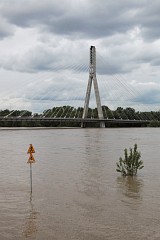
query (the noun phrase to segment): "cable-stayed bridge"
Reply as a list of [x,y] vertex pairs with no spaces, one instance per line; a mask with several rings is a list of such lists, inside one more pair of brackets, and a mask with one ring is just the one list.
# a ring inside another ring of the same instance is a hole
[[[89,68],[82,64],[78,66],[72,65],[59,66],[59,72],[55,74],[57,82],[56,80],[52,86],[52,79],[45,75],[44,74],[40,85],[39,79],[32,79],[30,83],[27,82],[28,88],[21,92],[24,98],[16,97],[11,97],[8,99],[13,99],[11,108],[16,109],[16,104],[21,105],[21,100],[25,105],[25,101],[34,104],[40,101],[40,105],[45,102],[45,106],[42,113],[33,113],[28,110],[12,110],[5,109],[0,111],[0,122],[45,122],[56,123],[54,122],[63,123],[78,123],[80,127],[85,127],[89,123],[98,123],[101,128],[104,128],[108,123],[125,124],[146,124],[154,120],[160,121],[160,114],[158,109],[151,111],[147,105],[143,106],[136,100],[141,96],[141,92],[136,92],[131,85],[127,85],[126,81],[116,75],[112,79],[104,74],[100,74],[97,78],[96,59],[96,50],[94,46],[90,46],[89,63]],[[72,75],[68,75],[68,69],[72,69]],[[65,79],[64,83],[61,82],[61,88],[59,87],[58,82],[62,81]],[[86,89],[86,78],[88,77],[87,91]],[[74,88],[75,78],[79,78],[78,79]],[[63,68],[63,78],[60,73]],[[103,59],[100,55],[100,59],[103,63]],[[92,106],[93,102],[96,103],[94,107]],[[84,80],[82,88],[82,77]],[[50,69],[54,72],[54,67]],[[37,95],[35,90],[39,90]]]

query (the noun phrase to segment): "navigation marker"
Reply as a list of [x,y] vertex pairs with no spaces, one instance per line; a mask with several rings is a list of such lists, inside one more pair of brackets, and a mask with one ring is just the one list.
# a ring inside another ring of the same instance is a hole
[[28,149],[27,153],[35,153],[35,150],[32,144],[31,143]]
[[30,178],[31,192],[32,194],[32,163],[35,163],[35,159],[32,153],[35,153],[35,150],[32,144],[31,143],[28,149],[27,154],[30,154],[29,158],[27,162],[28,163],[30,164]]

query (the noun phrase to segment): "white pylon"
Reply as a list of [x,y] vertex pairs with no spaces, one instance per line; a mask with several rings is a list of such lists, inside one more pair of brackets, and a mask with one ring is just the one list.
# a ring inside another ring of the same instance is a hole
[[[87,118],[89,103],[91,91],[92,83],[93,81],[95,94],[97,107],[98,113],[98,115],[99,119],[103,120],[104,119],[102,110],[100,98],[98,86],[96,75],[96,50],[95,46],[91,46],[90,49],[90,60],[89,73],[89,77],[87,89],[86,94],[84,108],[83,114],[82,118],[84,119]],[[105,128],[105,122],[101,121],[100,124],[100,128]],[[81,127],[85,127],[85,123],[83,123],[82,122]]]

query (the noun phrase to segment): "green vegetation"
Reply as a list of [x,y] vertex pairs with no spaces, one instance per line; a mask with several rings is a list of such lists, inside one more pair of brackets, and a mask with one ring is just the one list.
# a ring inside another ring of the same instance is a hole
[[148,127],[160,127],[160,121],[156,120],[155,121],[151,121],[148,125]]
[[144,161],[140,160],[141,156],[141,153],[137,151],[137,144],[135,144],[134,147],[134,149],[130,148],[130,154],[128,154],[128,150],[126,149],[124,149],[124,153],[125,157],[123,160],[120,156],[119,161],[119,163],[116,163],[117,167],[116,171],[121,173],[124,176],[135,176],[137,174],[137,170],[140,169],[141,169],[145,166],[143,166],[143,162]]
[[[72,122],[64,122],[56,121],[58,122],[53,121],[47,122],[40,119],[40,121],[34,121],[34,118],[40,118],[42,115],[49,118],[82,118],[83,112],[83,108],[81,107],[76,108],[72,106],[66,105],[68,106],[56,107],[51,108],[53,109],[48,109],[44,110],[41,114],[37,113],[33,113],[29,111],[25,110],[13,110],[11,111],[7,109],[3,110],[0,110],[0,117],[8,116],[11,117],[20,117],[18,116],[24,117],[29,116],[27,117],[32,118],[25,121],[10,121],[4,118],[3,121],[0,121],[0,127],[80,127],[82,123]],[[105,123],[106,127],[148,127],[146,126],[153,127],[160,127],[160,111],[154,112],[155,111],[147,112],[141,112],[129,107],[127,108],[118,107],[116,110],[112,110],[103,104],[102,109],[104,118],[110,119],[143,120],[143,119],[151,121],[150,123],[146,122],[141,123],[141,122],[137,123],[131,122],[133,123],[125,123],[121,122],[121,123],[110,122]],[[98,118],[98,113],[97,108],[89,108],[87,118]],[[99,127],[99,123],[86,123],[86,127]]]

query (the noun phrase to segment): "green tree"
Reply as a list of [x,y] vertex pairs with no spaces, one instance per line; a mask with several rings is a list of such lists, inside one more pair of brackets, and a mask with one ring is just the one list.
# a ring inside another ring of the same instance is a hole
[[123,160],[120,156],[119,161],[119,163],[116,163],[117,167],[116,171],[121,173],[124,176],[133,176],[137,174],[137,170],[140,169],[141,169],[145,166],[143,166],[143,162],[144,161],[140,160],[141,156],[141,153],[137,151],[137,144],[135,144],[134,147],[134,149],[130,148],[130,152],[128,155],[128,150],[126,149],[124,149],[124,158]]
[[148,126],[151,127],[160,127],[160,122],[157,120],[153,121],[151,121]]

